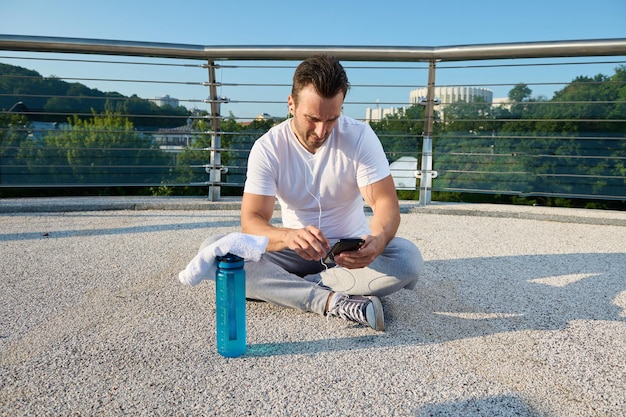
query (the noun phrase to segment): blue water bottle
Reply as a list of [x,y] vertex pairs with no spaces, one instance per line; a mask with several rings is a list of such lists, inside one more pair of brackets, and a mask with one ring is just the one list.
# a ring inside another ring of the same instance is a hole
[[216,273],[216,332],[218,353],[226,357],[237,357],[243,354],[246,348],[246,305],[244,259],[228,252],[227,255],[216,258],[218,265]]

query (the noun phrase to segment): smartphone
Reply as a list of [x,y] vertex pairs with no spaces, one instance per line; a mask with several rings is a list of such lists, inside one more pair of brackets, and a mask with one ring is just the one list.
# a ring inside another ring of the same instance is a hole
[[365,242],[363,239],[357,238],[345,238],[337,241],[330,250],[327,254],[323,261],[325,263],[334,262],[334,256],[342,252],[347,251],[354,251],[359,249]]

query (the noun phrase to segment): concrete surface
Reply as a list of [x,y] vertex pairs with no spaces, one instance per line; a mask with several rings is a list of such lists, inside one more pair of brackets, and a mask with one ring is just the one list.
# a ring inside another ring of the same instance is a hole
[[78,199],[0,199],[0,415],[7,415],[299,416],[626,416],[626,212],[490,205],[436,204],[423,208],[404,201],[400,235],[416,241],[426,259],[425,269],[415,291],[404,290],[384,299],[387,329],[383,334],[343,321],[254,302],[248,302],[248,348],[245,356],[229,360],[216,354],[214,282],[204,282],[193,288],[182,287],[177,278],[206,235],[238,231],[237,200],[214,203],[192,198],[86,198]]

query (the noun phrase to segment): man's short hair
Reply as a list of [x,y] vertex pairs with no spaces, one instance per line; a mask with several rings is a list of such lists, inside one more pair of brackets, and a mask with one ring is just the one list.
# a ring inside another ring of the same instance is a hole
[[308,58],[299,64],[293,76],[292,97],[297,102],[299,92],[311,83],[319,95],[325,98],[332,98],[342,91],[344,99],[350,87],[345,70],[337,58],[329,55],[324,55],[320,54]]

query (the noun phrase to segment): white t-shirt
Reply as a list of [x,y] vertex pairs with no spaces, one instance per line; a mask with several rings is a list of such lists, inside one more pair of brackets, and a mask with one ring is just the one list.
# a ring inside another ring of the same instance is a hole
[[329,239],[336,238],[359,237],[370,232],[363,209],[363,199],[358,188],[378,181],[390,175],[389,165],[379,139],[368,124],[341,115],[328,140],[313,154],[307,151],[297,139],[288,120],[272,128],[254,143],[249,157],[247,175],[244,191],[248,193],[277,197],[281,206],[283,227],[298,228],[313,225],[320,228]]

